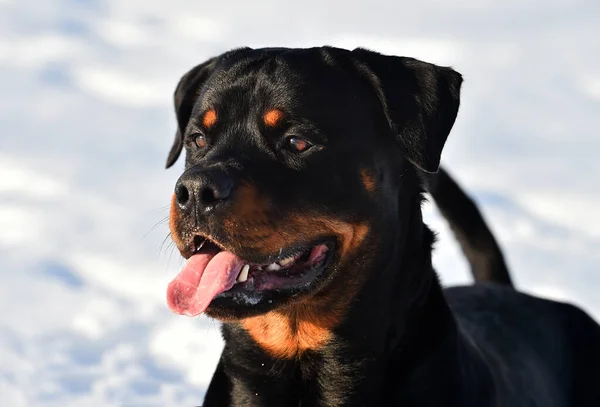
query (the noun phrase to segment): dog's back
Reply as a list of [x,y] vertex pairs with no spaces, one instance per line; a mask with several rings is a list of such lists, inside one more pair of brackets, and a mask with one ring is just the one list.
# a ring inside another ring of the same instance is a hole
[[[447,172],[442,169],[430,177],[428,190],[441,213],[448,223],[469,263],[475,282],[473,286],[452,287],[445,290],[447,300],[462,330],[484,356],[487,363],[492,367],[493,379],[497,386],[500,405],[549,407],[556,406],[596,406],[596,400],[600,399],[600,378],[598,374],[600,363],[600,327],[587,313],[572,305],[538,298],[514,290],[507,265],[499,245],[474,202]],[[522,394],[530,394],[531,398],[524,398]]]
[[[571,305],[533,297],[498,284],[479,283],[471,286],[449,288],[445,292],[446,298],[458,321],[461,328],[483,354],[493,373],[501,405],[550,407],[555,406],[592,406],[593,401],[600,398],[598,367],[600,363],[600,328],[583,310]],[[531,399],[523,398],[523,394],[532,394]]]

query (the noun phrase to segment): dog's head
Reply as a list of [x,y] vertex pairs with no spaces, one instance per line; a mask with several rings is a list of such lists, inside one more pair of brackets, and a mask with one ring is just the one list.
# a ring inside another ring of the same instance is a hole
[[[178,128],[166,165],[170,168],[185,148],[185,171],[177,182],[172,200],[170,224],[173,239],[188,263],[169,287],[168,298],[171,310],[189,315],[206,314],[223,319],[239,319],[314,301],[334,294],[339,299],[348,298],[363,282],[369,272],[369,266],[384,245],[384,238],[403,221],[399,208],[403,175],[437,171],[444,144],[458,113],[461,76],[453,70],[408,58],[382,55],[362,49],[351,51],[325,47],[308,49],[237,49],[212,59],[190,70],[180,81],[174,96]],[[418,195],[418,187],[405,192]]]

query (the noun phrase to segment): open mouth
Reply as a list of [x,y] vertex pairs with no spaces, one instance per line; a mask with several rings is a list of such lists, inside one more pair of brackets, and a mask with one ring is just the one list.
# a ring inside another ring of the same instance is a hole
[[168,285],[167,298],[170,309],[177,314],[196,316],[205,311],[213,301],[221,305],[231,302],[241,306],[258,304],[269,292],[273,293],[294,295],[310,286],[322,273],[328,264],[334,247],[333,240],[322,239],[302,247],[282,248],[277,256],[270,256],[261,263],[251,263],[224,249],[205,237],[197,236],[194,239],[194,252],[178,276]]

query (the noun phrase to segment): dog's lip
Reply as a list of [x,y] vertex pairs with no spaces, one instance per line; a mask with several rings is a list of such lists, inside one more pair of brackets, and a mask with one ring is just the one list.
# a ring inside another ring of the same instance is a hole
[[294,298],[301,294],[310,292],[328,267],[338,246],[336,240],[324,238],[316,239],[309,244],[296,244],[269,256],[263,256],[256,262],[249,258],[244,259],[231,251],[223,250],[211,240],[199,236],[193,241],[198,247],[177,277],[170,283],[167,292],[168,304],[174,312],[191,316],[217,309],[239,312],[244,309],[254,313],[260,308],[270,310],[286,298]]
[[288,301],[301,295],[310,295],[320,289],[321,285],[335,269],[332,264],[336,257],[338,245],[336,240],[318,240],[311,249],[311,254],[321,246],[326,247],[322,258],[313,264],[304,265],[300,259],[299,268],[290,267],[273,270],[262,268],[258,269],[251,265],[243,277],[238,276],[237,282],[229,289],[217,295],[211,302],[207,310],[211,316],[230,318],[236,319],[265,313]]
[[239,256],[248,264],[264,266],[299,255],[312,248],[319,245],[324,244],[331,250],[336,245],[336,241],[335,237],[329,236],[323,236],[315,238],[309,241],[303,241],[294,243],[285,247],[280,248],[277,252],[266,255],[257,255],[247,254],[241,257],[239,248],[244,248],[238,245],[238,249],[232,247],[224,244],[210,235],[200,233],[196,233],[186,248],[185,252],[181,253],[184,258],[188,259],[199,252],[207,243],[214,250],[223,251],[227,251]]
[[221,251],[227,251],[234,252],[222,244],[216,239],[207,234],[199,233],[194,233],[188,243],[184,247],[180,249],[180,254],[187,260],[197,253],[201,243],[207,242],[217,247]]

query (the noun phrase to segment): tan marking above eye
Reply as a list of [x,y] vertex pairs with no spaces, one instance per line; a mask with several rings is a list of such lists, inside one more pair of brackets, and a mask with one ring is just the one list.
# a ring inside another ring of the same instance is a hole
[[263,119],[265,125],[269,127],[273,127],[277,126],[279,122],[280,122],[284,115],[284,114],[281,110],[277,109],[271,109],[264,114]]
[[205,128],[209,128],[213,126],[216,122],[217,118],[216,110],[212,109],[208,111],[203,115],[202,124],[203,124]]

